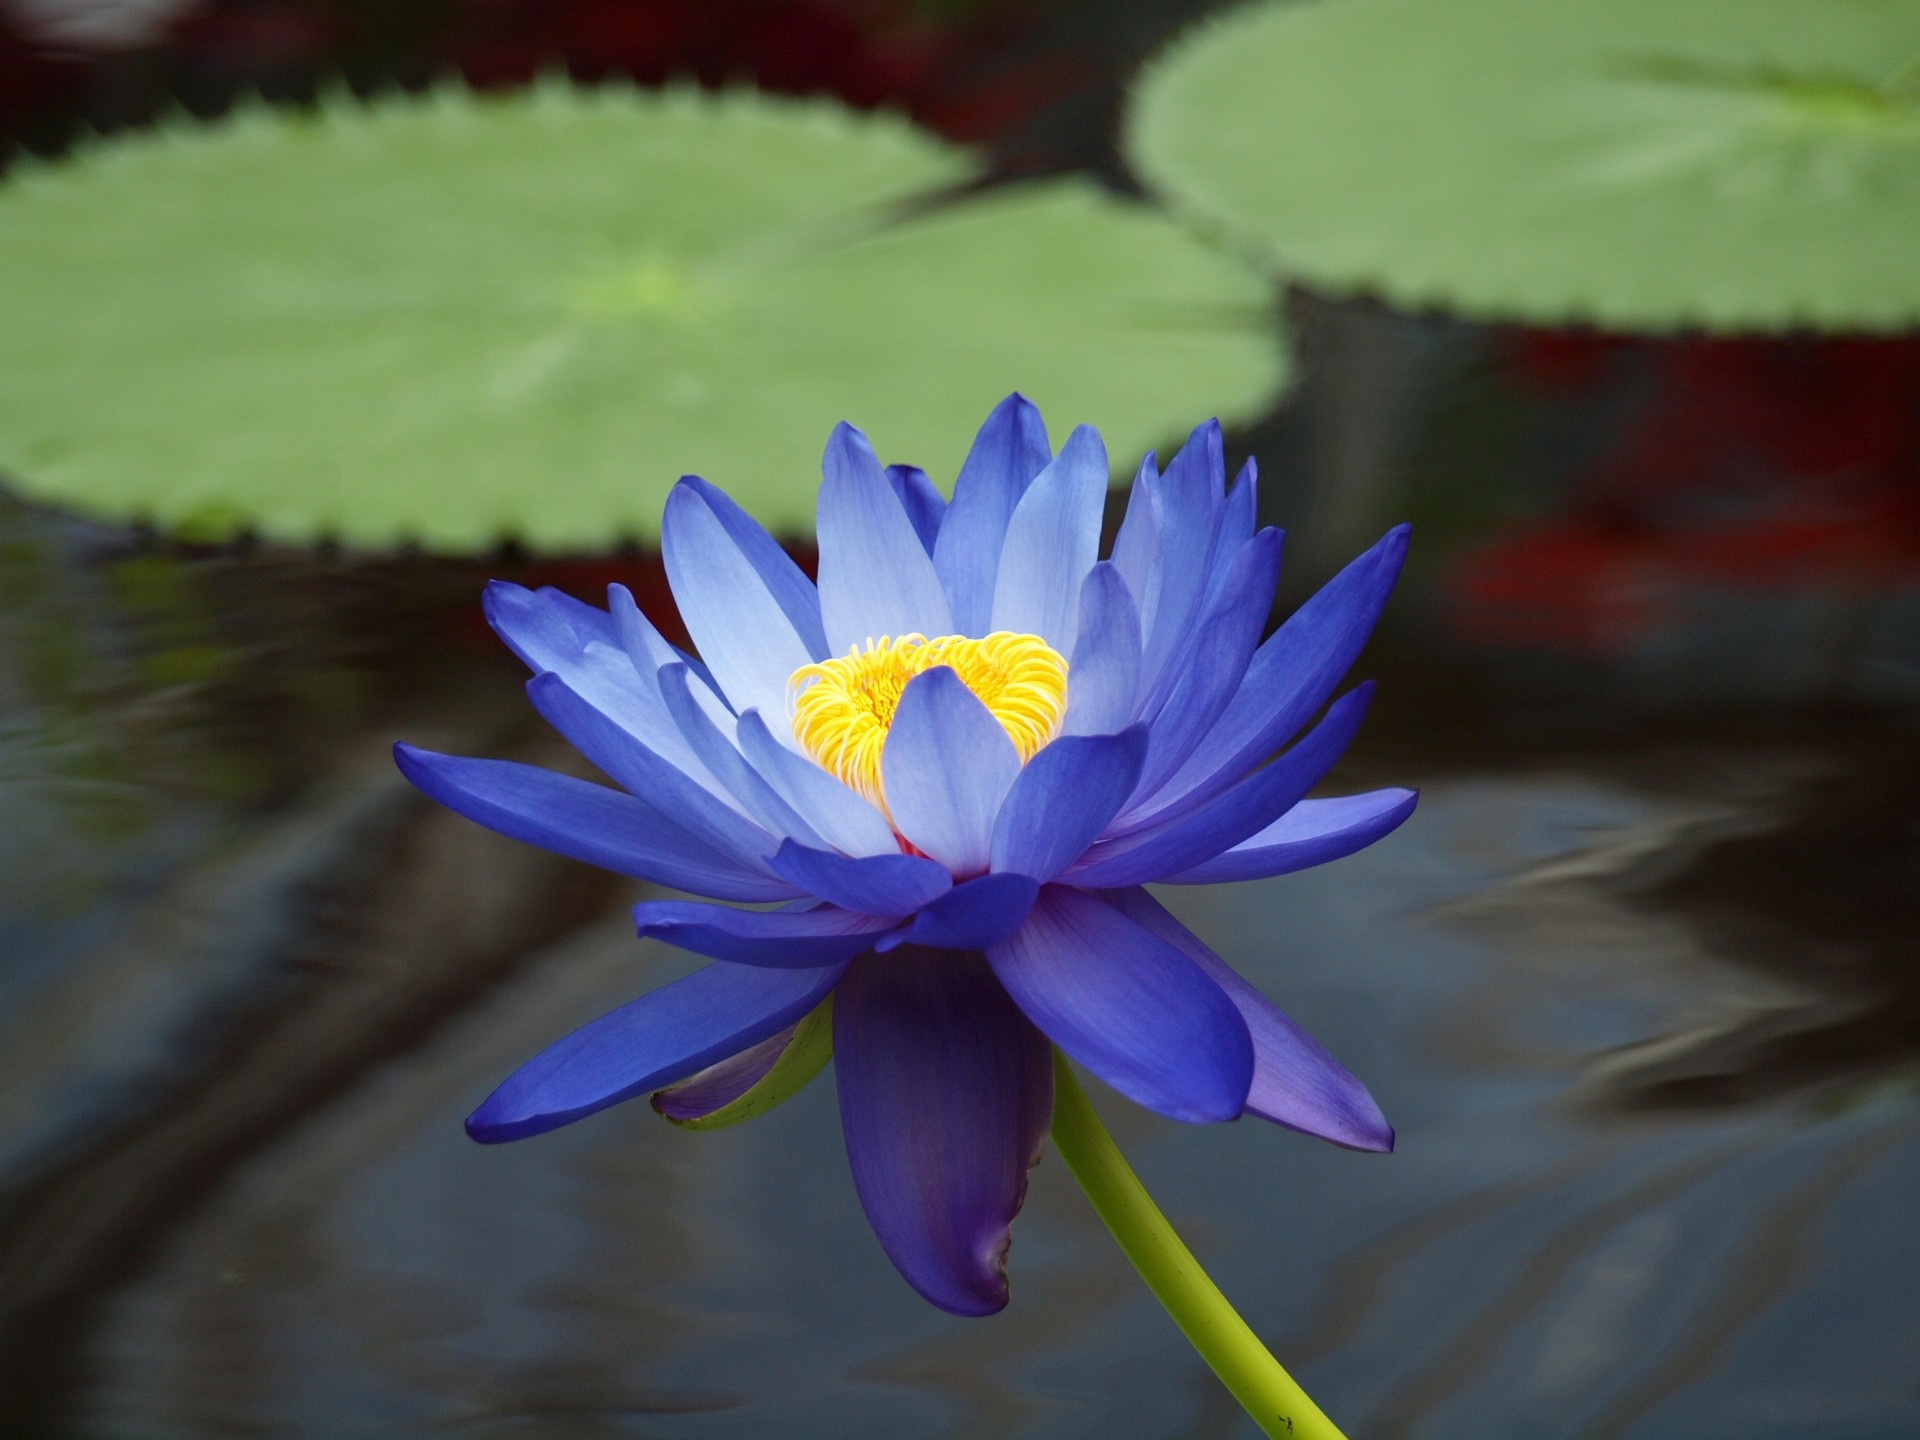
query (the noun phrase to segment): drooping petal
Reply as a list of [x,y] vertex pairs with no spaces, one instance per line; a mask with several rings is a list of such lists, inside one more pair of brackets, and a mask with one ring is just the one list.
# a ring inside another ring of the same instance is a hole
[[1147,715],[1152,721],[1151,743],[1136,794],[1148,797],[1178,769],[1227,707],[1258,645],[1272,602],[1279,571],[1281,534],[1269,528],[1250,539],[1235,556],[1220,587],[1202,615],[1185,653],[1167,671],[1165,698],[1157,706],[1150,700]]
[[844,971],[844,965],[804,969],[777,969],[715,962],[598,1018],[555,1043],[518,1069],[467,1119],[466,1128],[473,1140],[495,1144],[542,1133],[688,1075],[761,1041],[803,1017],[832,989]]
[[693,688],[697,683],[683,663],[663,666],[658,676],[663,700],[686,741],[705,767],[738,803],[740,808],[767,832],[778,839],[793,838],[809,845],[827,844],[804,815],[782,796],[750,763],[718,720],[697,702]]
[[1209,949],[1145,891],[1137,888],[1106,892],[1104,899],[1132,920],[1182,951],[1217,981],[1245,1018],[1253,1043],[1256,1065],[1246,1104],[1247,1112],[1350,1148],[1380,1152],[1393,1149],[1394,1132],[1365,1086],[1326,1052],[1310,1035]]
[[557,673],[547,672],[528,680],[527,691],[537,711],[577,748],[621,786],[704,841],[706,845],[749,866],[756,866],[774,849],[778,839],[729,803],[719,803],[714,793],[696,782],[575,693]]
[[[950,610],[932,563],[864,434],[844,422],[835,429],[826,449],[818,505],[819,589],[825,633],[831,653],[839,656],[871,639],[917,633],[931,637],[951,633]],[[784,675],[779,705],[756,701],[763,714],[784,713]]]
[[1009,1000],[978,953],[916,949],[856,961],[836,993],[834,1016],[835,1067],[844,1135],[857,1192],[882,1247],[907,1281],[930,1302],[959,1315],[985,1315],[1001,1309],[1009,1299],[1006,1270],[1011,1225],[1023,1202],[1028,1175],[1052,1116],[1051,1047]]
[[990,861],[994,870],[1021,874],[1043,882],[1052,880],[1082,855],[1112,819],[1136,785],[1147,747],[1147,731],[1137,725],[1117,735],[1062,736],[1043,749],[1021,770],[995,820]]
[[950,667],[938,666],[913,677],[901,694],[882,752],[882,774],[888,807],[899,832],[920,851],[962,876],[987,870],[995,816],[1021,768],[1018,753],[1006,730]]
[[1224,791],[1282,745],[1319,709],[1356,659],[1378,619],[1404,561],[1409,532],[1405,525],[1394,529],[1344,569],[1288,619],[1257,651],[1236,694],[1203,742],[1153,799],[1153,811],[1163,813],[1176,806],[1189,808]]
[[1113,734],[1133,721],[1140,697],[1141,633],[1136,602],[1113,562],[1100,562],[1091,569],[1082,585],[1079,613],[1079,633],[1070,657],[1068,704],[1061,731],[1068,735]]
[[1058,884],[1044,889],[1026,925],[1006,942],[987,951],[993,970],[1020,1009],[1061,1048],[1127,1097],[1168,1117],[1190,1122],[1227,1121],[1240,1116],[1252,1078],[1253,1053],[1247,1025],[1221,986],[1185,954],[1090,894]]
[[819,658],[798,632],[765,579],[712,508],[703,489],[684,480],[669,494],[662,526],[662,551],[670,583],[689,634],[735,712],[749,708],[776,709],[784,704],[788,679],[797,669]]
[[824,659],[828,654],[816,587],[776,540],[723,491],[697,476],[683,476],[678,485],[695,490],[728,533],[815,659]]
[[897,464],[886,467],[887,478],[928,554],[932,557],[943,517],[948,503],[924,471],[915,466]]
[[802,1091],[832,1057],[832,993],[796,1024],[653,1094],[651,1103],[656,1112],[681,1128],[703,1130],[723,1128],[762,1115]]
[[[777,792],[833,847],[850,856],[890,855],[898,852],[897,840],[887,819],[864,797],[831,774],[776,740],[758,711],[743,713],[736,727],[736,737],[746,758]],[[790,727],[783,716],[778,723],[790,733]]]
[[1256,879],[1297,871],[1351,855],[1393,831],[1412,813],[1417,802],[1417,791],[1392,788],[1343,797],[1303,800],[1261,831],[1199,866],[1163,878],[1163,884],[1207,884]]
[[874,948],[882,954],[903,943],[980,952],[1004,941],[1020,928],[1038,897],[1041,883],[1025,875],[1003,873],[983,875],[964,882],[917,911],[909,928],[884,936]]
[[636,906],[633,913],[640,938],[652,938],[707,957],[742,964],[782,968],[808,968],[844,962],[873,947],[876,938],[899,925],[898,920],[843,910],[830,905],[769,911],[747,910],[695,902],[647,901]]
[[1229,849],[1270,824],[1303,798],[1339,758],[1363,719],[1372,686],[1366,683],[1337,700],[1317,727],[1281,757],[1211,803],[1171,821],[1162,828],[1102,843],[1088,852],[1085,862],[1066,873],[1072,884],[1090,888],[1108,888],[1146,883],[1191,869]]
[[943,520],[934,552],[935,565],[950,603],[954,632],[979,638],[989,632],[996,578],[1009,519],[1026,488],[1051,460],[1050,443],[1039,411],[1023,396],[1015,392],[997,405],[982,427],[954,484],[954,498]]
[[884,916],[906,916],[953,888],[951,877],[945,866],[923,857],[900,854],[854,857],[818,850],[788,840],[768,862],[776,873],[805,891],[843,909]]
[[428,796],[476,823],[503,835],[619,873],[722,899],[746,902],[793,899],[804,892],[756,865],[745,864],[717,850],[647,804],[626,793],[539,768],[507,761],[446,756],[402,744],[395,746],[395,759],[406,778]]
[[1008,524],[995,585],[990,629],[1037,635],[1062,654],[1070,652],[1077,636],[1080,589],[1097,556],[1104,501],[1110,478],[1106,449],[1097,431],[1083,425],[1074,431],[1053,462],[1035,478],[1019,501]]

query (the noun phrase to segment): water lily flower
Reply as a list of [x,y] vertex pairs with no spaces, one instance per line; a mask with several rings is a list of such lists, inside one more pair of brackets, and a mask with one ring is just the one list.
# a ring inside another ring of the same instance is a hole
[[636,907],[638,930],[712,962],[567,1035],[509,1077],[467,1121],[480,1142],[530,1137],[649,1091],[670,1118],[697,1119],[749,1092],[827,1009],[845,1142],[861,1203],[893,1264],[926,1299],[957,1314],[989,1314],[1006,1304],[1009,1231],[1054,1108],[1054,1046],[1132,1101],[1182,1122],[1223,1122],[1249,1114],[1357,1149],[1389,1150],[1393,1133],[1362,1084],[1141,888],[1278,875],[1350,854],[1401,824],[1416,798],[1404,788],[1308,800],[1362,721],[1367,685],[1330,700],[1378,617],[1406,551],[1403,526],[1354,561],[1263,642],[1280,560],[1280,533],[1257,527],[1252,462],[1228,488],[1218,423],[1201,425],[1163,473],[1146,458],[1109,557],[1098,556],[1110,469],[1099,434],[1083,426],[1053,455],[1038,410],[1014,394],[988,417],[946,501],[919,470],[882,466],[862,432],[842,424],[827,443],[819,502],[817,586],[745,512],[700,478],[682,479],[664,510],[663,559],[697,659],[668,643],[617,584],[604,611],[557,592],[494,583],[484,602],[491,625],[530,668],[533,705],[619,789],[524,765],[396,748],[400,768],[422,791],[485,827],[593,864],[726,903],[652,899]]

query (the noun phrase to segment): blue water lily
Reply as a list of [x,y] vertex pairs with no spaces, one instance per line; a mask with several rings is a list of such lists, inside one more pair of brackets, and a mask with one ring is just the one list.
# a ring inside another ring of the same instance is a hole
[[557,592],[494,583],[485,599],[491,625],[531,669],[534,706],[620,789],[514,763],[396,748],[400,767],[419,789],[485,827],[608,869],[737,905],[661,899],[637,906],[638,930],[712,961],[565,1037],[515,1072],[467,1121],[478,1141],[529,1137],[664,1086],[680,1119],[729,1103],[770,1072],[802,1022],[828,1005],[842,1125],[858,1193],[884,1249],[926,1299],[958,1314],[988,1314],[1006,1304],[1009,1231],[1054,1107],[1053,1046],[1138,1104],[1184,1122],[1223,1122],[1249,1113],[1356,1149],[1389,1150],[1394,1135],[1362,1084],[1170,915],[1142,885],[1212,883],[1281,874],[1347,855],[1394,829],[1414,808],[1411,790],[1304,799],[1343,752],[1368,705],[1365,684],[1327,703],[1372,629],[1404,559],[1405,527],[1385,535],[1262,642],[1277,580],[1281,534],[1257,527],[1253,464],[1228,487],[1218,423],[1199,427],[1164,473],[1143,462],[1110,557],[1098,557],[1110,466],[1099,434],[1083,426],[1053,455],[1037,409],[1015,394],[987,418],[947,501],[919,470],[882,466],[862,433],[843,423],[828,441],[818,508],[818,585],[742,510],[701,479],[682,479],[664,510],[663,558],[698,659],[669,644],[617,584],[605,612]]

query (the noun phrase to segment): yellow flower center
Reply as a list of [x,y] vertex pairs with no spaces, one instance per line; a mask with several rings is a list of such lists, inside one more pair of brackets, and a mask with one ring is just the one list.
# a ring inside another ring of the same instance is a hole
[[793,734],[815,762],[884,809],[880,757],[903,690],[912,678],[936,666],[949,666],[1009,734],[1023,764],[1057,734],[1067,705],[1067,661],[1037,636],[998,631],[980,639],[949,635],[930,640],[918,634],[869,640],[865,651],[853,645],[847,655],[797,668],[789,681]]

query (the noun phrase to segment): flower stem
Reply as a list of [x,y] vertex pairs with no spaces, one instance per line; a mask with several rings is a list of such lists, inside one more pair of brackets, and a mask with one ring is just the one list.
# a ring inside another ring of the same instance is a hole
[[1131,1262],[1192,1345],[1267,1436],[1304,1440],[1345,1440],[1339,1430],[1281,1366],[1223,1296],[1144,1189],[1099,1118],[1064,1055],[1056,1050],[1053,1138],[1060,1155]]

